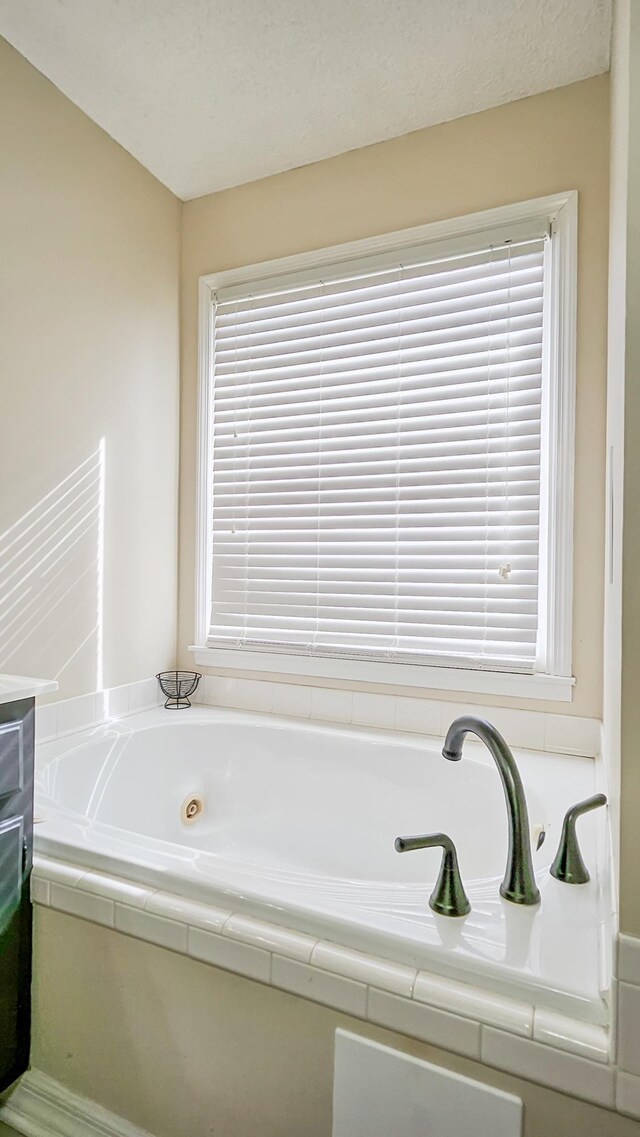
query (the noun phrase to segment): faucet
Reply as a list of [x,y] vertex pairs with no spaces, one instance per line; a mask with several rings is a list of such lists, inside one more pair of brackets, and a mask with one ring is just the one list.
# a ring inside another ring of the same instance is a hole
[[449,836],[443,833],[433,833],[428,835],[412,837],[398,837],[395,841],[395,849],[400,853],[424,848],[443,847],[443,856],[439,876],[429,900],[429,905],[433,911],[443,916],[454,917],[466,916],[471,910],[469,901],[466,895],[460,874],[455,845]]
[[536,883],[532,863],[529,821],[524,789],[516,763],[510,748],[495,727],[483,719],[467,714],[454,720],[448,730],[442,752],[444,758],[458,762],[462,757],[462,746],[467,733],[472,733],[485,743],[496,763],[502,782],[506,800],[509,828],[509,844],[506,871],[499,892],[506,900],[523,905],[536,905],[541,898]]
[[560,842],[556,856],[550,870],[551,875],[557,879],[570,884],[584,884],[590,880],[590,875],[582,857],[576,834],[575,828],[577,819],[585,813],[607,804],[607,799],[604,794],[598,793],[576,804],[566,812],[563,823]]

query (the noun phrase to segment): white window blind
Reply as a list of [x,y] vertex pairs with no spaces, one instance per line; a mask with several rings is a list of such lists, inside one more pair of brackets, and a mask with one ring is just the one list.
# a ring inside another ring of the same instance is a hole
[[215,298],[211,403],[212,503],[210,646],[532,671],[538,635],[543,328],[546,237],[525,239],[499,240],[487,246],[433,258],[420,249],[321,270],[270,284],[219,291]]

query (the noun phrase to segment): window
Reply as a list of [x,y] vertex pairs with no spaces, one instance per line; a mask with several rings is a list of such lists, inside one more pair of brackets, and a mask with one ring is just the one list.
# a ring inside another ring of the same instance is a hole
[[202,294],[202,390],[198,582],[200,643],[229,665],[457,688],[498,689],[570,698],[571,514],[574,301],[575,197],[566,196],[481,216],[205,279]]

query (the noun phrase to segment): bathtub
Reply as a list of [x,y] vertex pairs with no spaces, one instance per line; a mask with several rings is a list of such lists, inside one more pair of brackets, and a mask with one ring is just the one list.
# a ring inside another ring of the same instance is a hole
[[[385,731],[329,726],[231,710],[196,707],[187,712],[145,711],[40,745],[36,757],[36,852],[254,917],[570,1014],[593,1023],[607,1023],[606,928],[607,864],[604,810],[581,823],[580,843],[593,877],[588,885],[571,888],[548,875],[565,809],[594,791],[594,760],[515,750],[526,790],[534,845],[534,865],[542,899],[536,909],[513,905],[498,896],[507,851],[507,821],[502,785],[492,758],[481,744],[467,739],[461,763],[446,762],[441,755],[442,740]],[[472,911],[464,920],[435,916],[427,906],[442,854],[436,849],[400,855],[394,849],[395,836],[443,830],[453,838]],[[194,820],[186,820],[183,806],[192,800],[202,805]]]

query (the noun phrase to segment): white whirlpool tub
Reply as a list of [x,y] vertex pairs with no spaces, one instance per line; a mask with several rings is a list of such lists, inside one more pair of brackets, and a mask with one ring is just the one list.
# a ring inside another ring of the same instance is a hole
[[[526,790],[534,845],[542,829],[546,839],[533,856],[542,903],[534,909],[510,904],[498,896],[507,852],[506,808],[498,769],[484,747],[468,738],[459,764],[442,759],[442,740],[390,732],[322,725],[230,710],[196,707],[184,712],[146,711],[41,745],[36,758],[36,852],[255,917],[552,1008],[595,1023],[607,1022],[605,949],[607,904],[606,829],[602,809],[580,822],[581,848],[593,876],[589,885],[565,886],[548,875],[565,809],[594,791],[594,760],[515,750]],[[442,856],[438,848],[400,855],[394,849],[395,836],[443,830],[454,839],[472,912],[463,920],[435,916],[427,906]],[[180,814],[184,801],[197,795],[204,807],[194,824],[186,824]]]

